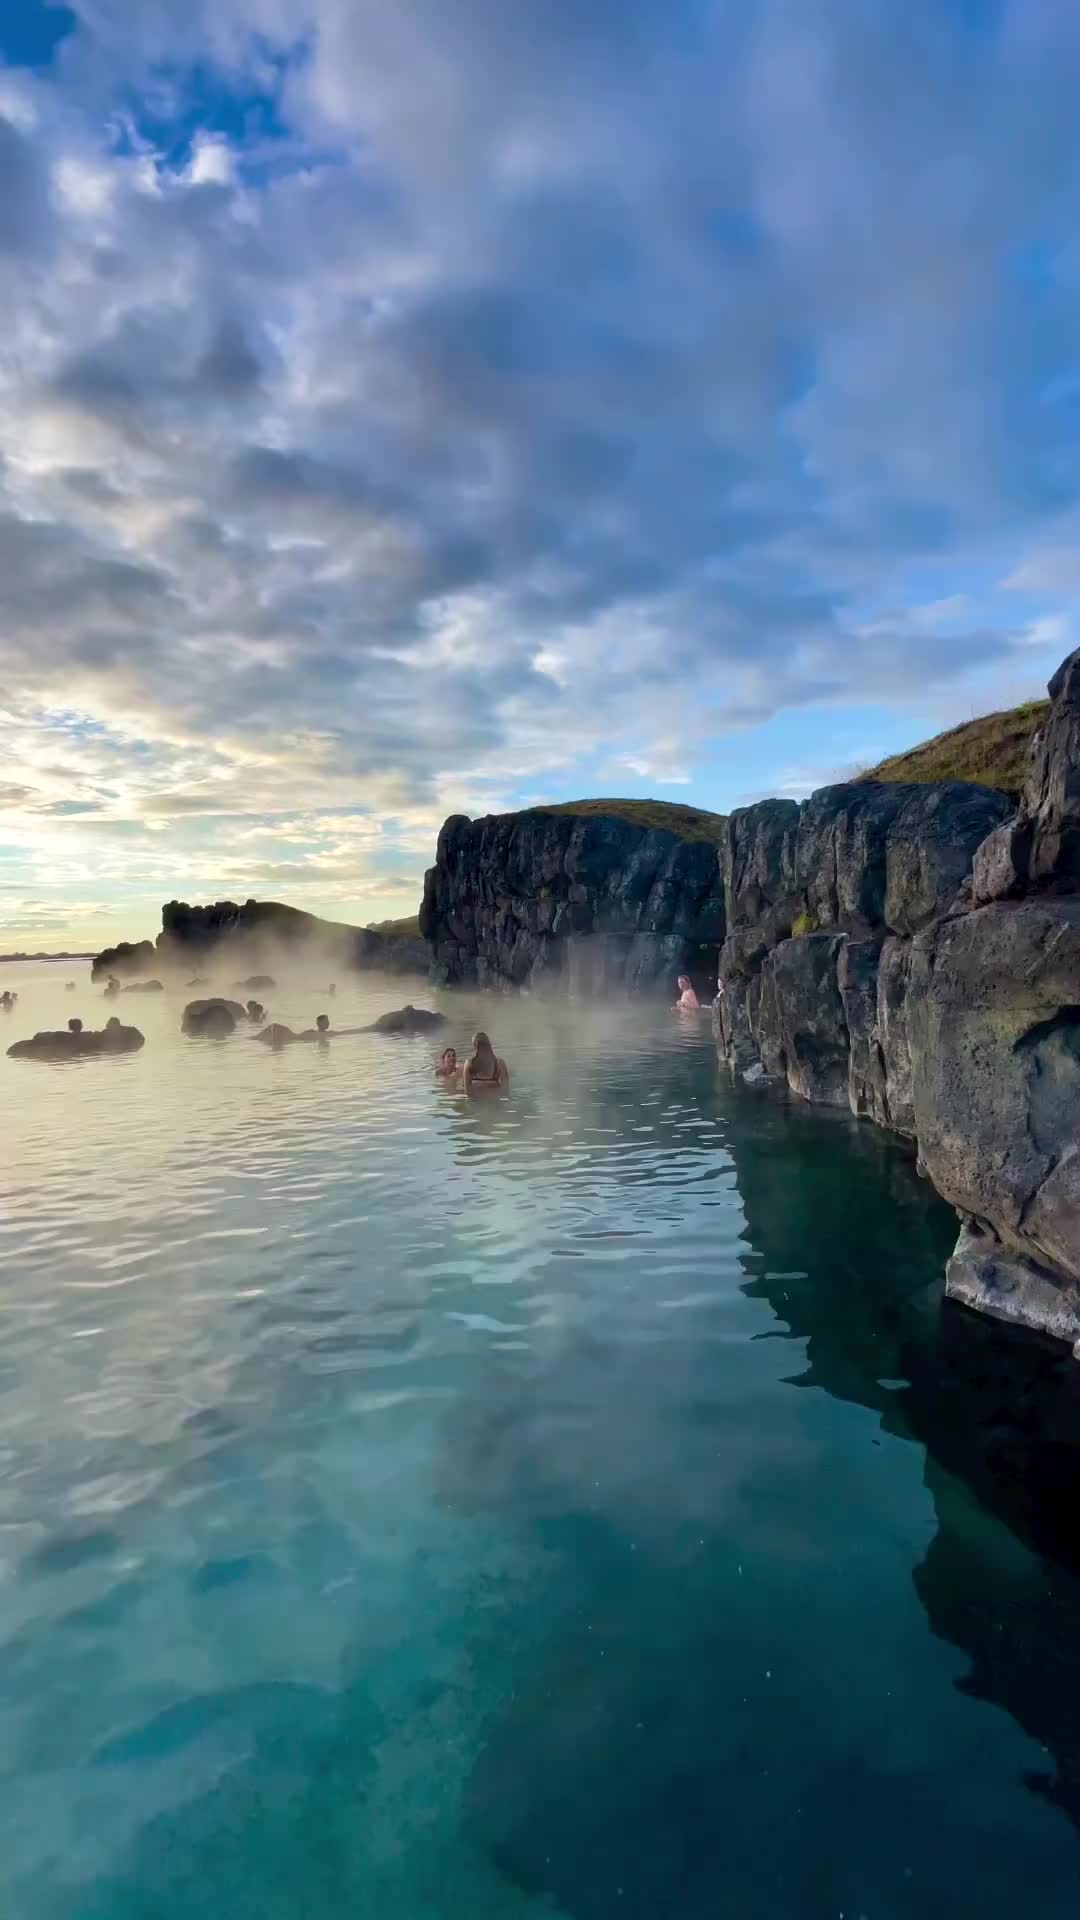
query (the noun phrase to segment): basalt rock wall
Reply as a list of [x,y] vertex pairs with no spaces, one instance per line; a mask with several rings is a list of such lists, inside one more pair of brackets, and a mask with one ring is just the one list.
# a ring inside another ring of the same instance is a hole
[[720,1051],[735,1069],[780,1080],[805,1099],[851,1110],[914,1141],[922,1169],[960,1214],[963,1229],[947,1275],[948,1292],[975,1307],[1075,1341],[1080,1337],[1080,655],[1077,651],[1053,677],[1048,721],[1033,741],[1020,809],[992,790],[957,784],[918,787],[863,784],[826,788],[803,804],[769,801],[731,815],[722,854],[728,933],[721,955],[715,1022]]
[[723,884],[714,843],[693,841],[613,815],[572,815],[531,810],[473,821],[461,815],[448,819],[440,833],[435,866],[427,873],[420,927],[432,950],[435,978],[443,983],[515,988],[551,985],[592,996],[621,989],[671,988],[679,971],[712,989],[717,949],[725,932]]

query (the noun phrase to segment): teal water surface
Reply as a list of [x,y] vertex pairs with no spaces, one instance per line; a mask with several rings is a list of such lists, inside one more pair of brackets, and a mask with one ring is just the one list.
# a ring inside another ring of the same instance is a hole
[[[734,1087],[717,1066],[706,1024],[639,1007],[592,1012],[446,999],[456,1042],[482,1017],[514,1070],[508,1100],[467,1103],[433,1085],[434,1042],[358,1037],[270,1056],[242,1035],[222,1045],[180,1038],[177,1000],[124,1000],[148,1035],[141,1055],[55,1067],[0,1060],[6,1148],[0,1179],[0,1702],[3,1920],[780,1920],[1073,1919],[1080,1907],[1080,1403],[1071,1360],[941,1305],[939,1278],[956,1225],[899,1146],[867,1127]],[[21,998],[0,1039],[105,1010],[80,971],[7,967]],[[334,1020],[352,1025],[401,1000],[400,984],[341,986]],[[264,998],[294,1027],[326,1005],[299,980]]]

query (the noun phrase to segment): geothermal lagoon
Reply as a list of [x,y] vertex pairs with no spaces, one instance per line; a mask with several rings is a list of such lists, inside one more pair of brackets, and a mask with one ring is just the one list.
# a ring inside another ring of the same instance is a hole
[[[182,991],[118,1002],[147,1038],[138,1055],[49,1066],[0,1058],[5,1147],[0,1182],[0,1665],[5,1823],[0,1898],[5,1920],[929,1920],[1074,1920],[1080,1882],[1080,1388],[1067,1348],[1050,1349],[941,1303],[941,1272],[956,1226],[899,1144],[874,1128],[735,1085],[717,1062],[709,1024],[643,1004],[592,1010],[445,995],[446,1036],[350,1039],[271,1054],[241,1033],[221,1044],[181,1036]],[[6,966],[19,1001],[1,1040],[109,1012],[83,966]],[[463,1050],[474,1025],[489,1027],[514,1076],[507,1100],[469,1103],[435,1086],[431,1072],[443,1038]],[[299,1030],[328,1006],[336,1025],[361,1025],[410,995],[366,975],[326,1002],[311,979],[282,980],[271,1014]]]

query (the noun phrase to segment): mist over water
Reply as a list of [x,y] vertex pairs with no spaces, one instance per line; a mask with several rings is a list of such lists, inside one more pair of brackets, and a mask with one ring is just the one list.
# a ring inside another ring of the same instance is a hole
[[[21,998],[0,1039],[115,1013],[147,1034],[141,1054],[55,1066],[1,1059],[0,1341],[0,1912],[9,1920],[583,1920],[920,1920],[1075,1915],[1080,1853],[1080,1398],[1069,1358],[941,1307],[938,1283],[955,1224],[898,1147],[871,1129],[733,1087],[716,1065],[707,1024],[645,1006],[592,1009],[446,995],[447,1033],[409,1040],[364,1035],[270,1054],[242,1031],[223,1044],[180,1036],[185,990],[105,1001],[72,963],[3,968]],[[258,993],[275,1021],[357,1026],[427,989],[341,974],[330,1001],[324,973]],[[433,1084],[438,1049],[485,1026],[513,1071],[509,1098],[467,1102]]]

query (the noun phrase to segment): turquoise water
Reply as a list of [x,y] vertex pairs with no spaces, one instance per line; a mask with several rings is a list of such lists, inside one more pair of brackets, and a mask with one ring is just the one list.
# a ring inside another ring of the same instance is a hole
[[[1,1915],[11,1920],[813,1920],[1076,1915],[1080,1869],[1080,1405],[1073,1362],[940,1305],[936,1282],[955,1227],[897,1147],[872,1130],[737,1089],[718,1071],[705,1025],[642,1009],[584,1015],[489,1000],[481,1010],[515,1072],[509,1100],[467,1104],[431,1085],[431,1042],[342,1039],[325,1052],[184,1041],[172,999],[126,1001],[149,1037],[142,1055],[52,1068],[0,1060],[5,1146],[0,1232],[0,1621]],[[4,969],[23,997],[0,1038],[106,1010],[87,985],[66,996],[56,969]],[[340,989],[337,1023],[368,1018],[404,997],[399,986]],[[324,1002],[297,983],[268,998],[275,1017],[305,1024]],[[445,1001],[462,1044],[480,1003]]]

